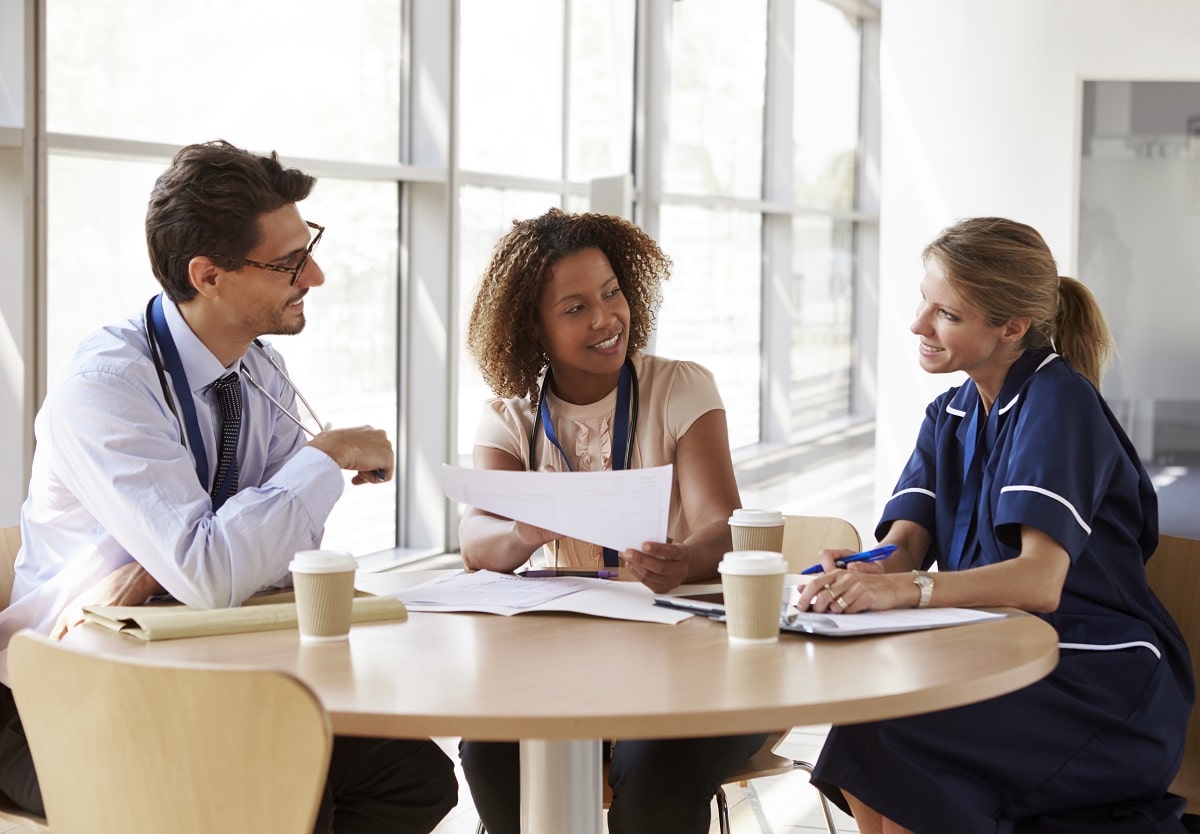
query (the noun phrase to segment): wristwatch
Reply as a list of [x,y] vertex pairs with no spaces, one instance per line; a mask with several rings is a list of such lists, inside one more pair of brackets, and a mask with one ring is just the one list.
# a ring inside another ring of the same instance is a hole
[[934,579],[927,571],[913,570],[913,581],[919,590],[920,596],[916,608],[926,608],[930,604],[934,586]]

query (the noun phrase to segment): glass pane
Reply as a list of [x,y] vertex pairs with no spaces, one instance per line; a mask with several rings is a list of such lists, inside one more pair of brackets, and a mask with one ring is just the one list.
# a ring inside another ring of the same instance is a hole
[[46,371],[51,381],[84,335],[103,325],[143,310],[149,298],[162,290],[151,271],[146,246],[144,223],[148,199],[155,181],[168,162],[143,163],[50,155],[48,159],[47,207],[47,262]]
[[852,209],[855,204],[855,194],[860,92],[860,35],[857,21],[823,0],[797,0],[795,11],[795,90],[793,116],[794,126],[794,198],[798,204],[830,209]]
[[689,0],[673,4],[669,129],[664,182],[666,190],[679,193],[708,194],[756,198],[761,196],[766,44],[766,0],[744,0],[735,4],[718,0]]
[[1085,82],[1080,190],[1078,277],[1093,291],[1109,323],[1118,353],[1103,379],[1103,392],[1158,483],[1161,531],[1180,534],[1194,527],[1195,493],[1195,467],[1200,464],[1200,390],[1197,386],[1195,312],[1200,306],[1200,253],[1194,242],[1200,234],[1200,82]]
[[459,161],[462,169],[558,179],[562,178],[563,39],[564,0],[460,0],[459,45]]
[[853,229],[851,224],[800,218],[793,222],[793,258],[791,293],[792,315],[789,394],[793,440],[826,420],[847,415],[849,411],[852,362],[853,280]]
[[[328,226],[317,255],[327,280],[308,297],[306,329],[299,337],[267,337],[284,354],[290,375],[324,420],[340,427],[368,423],[385,429],[395,442],[397,419],[396,372],[396,260],[398,219],[396,185],[322,179],[303,207],[304,216]],[[144,233],[145,206],[153,183],[168,163],[147,164],[50,155],[48,188],[47,365],[51,378],[70,354],[79,338],[96,327],[140,311],[160,287],[150,271]],[[395,481],[385,485],[349,488],[327,522],[325,543],[360,554],[393,546],[395,538]],[[104,211],[97,211],[96,194],[103,194]]]
[[761,215],[686,207],[662,207],[660,246],[673,260],[672,278],[664,284],[663,304],[658,316],[657,335],[650,352],[674,359],[696,361],[713,372],[727,411],[732,448],[758,443],[760,436],[761,335]]
[[[365,182],[320,178],[311,196],[300,205],[304,216],[327,227],[316,256],[327,279],[306,298],[306,325],[303,333],[293,337],[269,337],[287,359],[289,373],[323,419],[337,428],[368,424],[385,430],[394,445],[397,441],[398,262],[399,216],[398,185],[386,182]],[[386,484],[354,486],[348,484],[327,522],[324,545],[359,555],[395,546],[396,478]]]
[[25,36],[24,15],[30,7],[26,4],[13,2],[0,2],[0,92],[0,127],[21,127],[24,123]]
[[632,137],[635,3],[631,0],[571,0],[570,54],[571,58],[568,141],[569,147],[568,179],[581,181],[631,170]]
[[399,159],[400,7],[394,0],[367,0],[337,5],[319,0],[214,0],[202,4],[177,0],[46,0],[47,128],[54,131],[183,144],[217,138],[260,150],[279,148],[292,155],[392,162]]
[[459,257],[461,284],[458,301],[458,339],[453,348],[458,354],[458,395],[457,448],[459,465],[470,466],[474,439],[484,403],[494,395],[484,382],[465,345],[467,322],[476,293],[479,278],[486,267],[495,244],[512,226],[514,220],[539,216],[552,207],[561,205],[560,195],[550,193],[465,187],[460,191],[461,225]]

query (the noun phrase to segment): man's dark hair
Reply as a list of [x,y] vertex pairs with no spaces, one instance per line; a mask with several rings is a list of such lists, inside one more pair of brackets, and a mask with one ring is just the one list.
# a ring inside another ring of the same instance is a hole
[[157,179],[149,201],[145,223],[147,243],[153,272],[171,300],[178,303],[192,299],[197,294],[189,279],[188,264],[194,256],[207,256],[224,269],[237,269],[241,260],[261,242],[259,216],[307,198],[316,179],[294,168],[283,168],[274,152],[268,157],[258,156],[222,140],[185,146],[176,154],[169,168]]

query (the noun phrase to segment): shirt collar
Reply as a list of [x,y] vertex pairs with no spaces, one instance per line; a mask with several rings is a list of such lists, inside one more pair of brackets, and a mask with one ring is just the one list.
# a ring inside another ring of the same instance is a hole
[[[1010,367],[992,410],[997,416],[1008,411],[1032,376],[1043,367],[1059,357],[1048,348],[1025,350]],[[964,384],[958,388],[947,404],[947,411],[963,415],[964,427],[967,419],[974,419],[974,413],[981,405],[978,390],[973,381],[968,378]],[[965,428],[960,428],[960,433],[965,432]]]
[[[180,358],[185,373],[193,394],[200,394],[216,380],[225,375],[228,371],[195,334],[182,316],[175,302],[168,298],[164,293],[162,297],[163,313]],[[230,367],[237,366],[236,360]]]

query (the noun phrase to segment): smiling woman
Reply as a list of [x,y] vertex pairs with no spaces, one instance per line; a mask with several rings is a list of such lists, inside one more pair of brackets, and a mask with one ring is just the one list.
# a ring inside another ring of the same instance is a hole
[[[481,280],[468,325],[468,347],[496,396],[485,405],[473,452],[475,468],[565,473],[674,465],[666,540],[616,552],[473,508],[465,511],[459,530],[464,563],[471,568],[510,572],[533,558],[545,546],[547,563],[556,568],[614,569],[660,593],[689,581],[715,580],[717,562],[732,545],[727,519],[740,504],[730,454],[724,408],[711,374],[701,365],[644,354],[670,260],[644,231],[620,217],[598,214],[571,214],[555,209],[516,224],[497,244]],[[764,735],[617,743],[608,779],[614,791],[608,821],[613,832],[708,831],[710,786],[717,785],[763,743]],[[478,811],[489,833],[517,830],[516,744],[464,742],[461,757]]]

